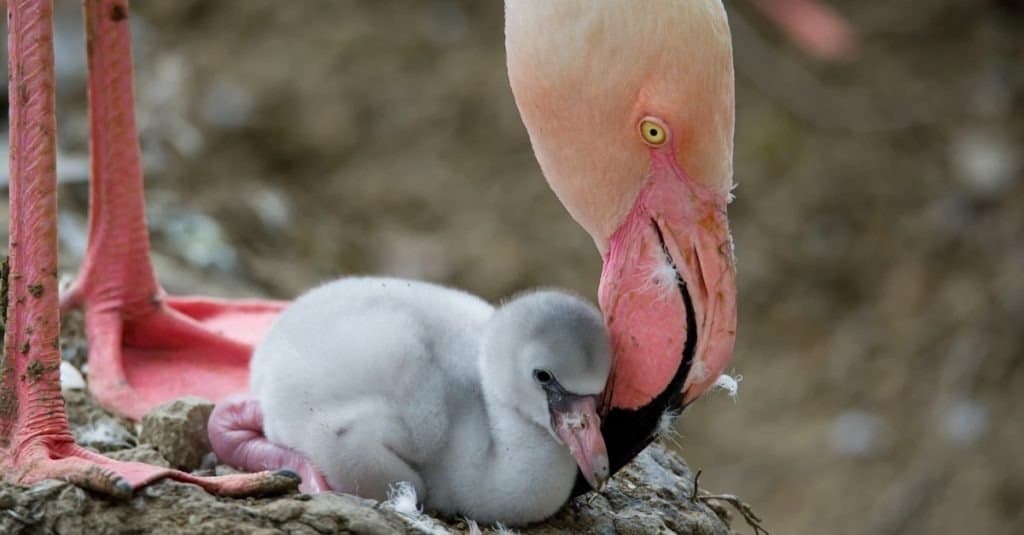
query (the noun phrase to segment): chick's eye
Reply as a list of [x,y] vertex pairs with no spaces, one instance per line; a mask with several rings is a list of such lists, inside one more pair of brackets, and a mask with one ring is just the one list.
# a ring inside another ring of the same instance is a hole
[[543,370],[538,369],[533,371],[534,378],[538,383],[542,385],[546,385],[550,383],[553,379],[552,375],[549,371]]
[[659,146],[665,143],[667,136],[665,128],[661,125],[651,120],[643,120],[640,125],[641,135],[646,143],[653,146]]

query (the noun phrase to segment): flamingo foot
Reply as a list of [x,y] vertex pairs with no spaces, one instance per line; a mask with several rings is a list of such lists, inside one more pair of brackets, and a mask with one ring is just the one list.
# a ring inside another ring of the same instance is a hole
[[136,317],[123,313],[121,307],[104,305],[86,300],[86,329],[90,344],[88,377],[90,391],[105,408],[137,420],[155,406],[186,395],[200,396],[215,402],[230,394],[247,390],[248,366],[253,343],[257,343],[285,303],[261,300],[232,301],[194,297],[157,299],[147,311]]
[[121,499],[130,498],[135,490],[160,480],[169,479],[198,485],[212,494],[234,497],[277,494],[294,490],[300,482],[297,474],[284,470],[273,472],[207,477],[201,477],[176,470],[136,462],[116,461],[77,445],[66,435],[39,436],[27,431],[28,440],[10,450],[19,453],[13,456],[0,456],[5,461],[2,466],[4,480],[21,484],[29,485],[48,479],[59,479],[90,490]]

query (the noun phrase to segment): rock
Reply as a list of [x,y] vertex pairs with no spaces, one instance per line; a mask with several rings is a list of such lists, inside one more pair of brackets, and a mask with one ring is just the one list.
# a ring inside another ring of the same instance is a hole
[[1019,177],[1019,172],[1022,165],[1015,143],[1008,135],[991,129],[969,128],[956,133],[950,152],[956,176],[965,184],[973,195],[985,199],[996,199],[1005,193]]
[[233,273],[237,267],[237,253],[229,243],[223,227],[210,216],[197,212],[173,210],[169,213],[167,218],[154,221],[156,228],[171,245],[173,250],[178,251],[191,266],[201,269],[215,269],[224,273]]
[[886,426],[881,417],[876,414],[860,410],[847,410],[837,416],[832,423],[831,440],[833,450],[842,455],[853,457],[865,457],[876,453],[884,446]]
[[112,459],[123,461],[131,461],[140,462],[156,466],[166,467],[170,468],[171,464],[151,445],[145,444],[130,449],[114,451],[107,454]]
[[151,444],[173,467],[187,471],[195,470],[201,465],[203,458],[211,449],[207,433],[207,422],[214,406],[210,401],[196,397],[186,397],[166,403],[155,408],[143,417],[139,439],[140,443]]
[[77,368],[67,361],[60,362],[60,382],[62,391],[75,390],[84,390],[86,386],[84,378]]

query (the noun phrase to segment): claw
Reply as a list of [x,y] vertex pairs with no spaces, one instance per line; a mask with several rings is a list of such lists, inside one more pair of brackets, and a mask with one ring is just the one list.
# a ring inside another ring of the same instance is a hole
[[280,476],[296,480],[301,482],[301,477],[295,472],[291,470],[283,469],[282,470],[278,470],[272,473],[276,476]]
[[[130,499],[134,491],[132,485],[125,479],[112,470],[101,465],[91,465],[81,471],[71,471],[64,479],[70,483],[92,491],[106,495],[118,500],[125,500]],[[71,459],[61,459],[66,462]]]

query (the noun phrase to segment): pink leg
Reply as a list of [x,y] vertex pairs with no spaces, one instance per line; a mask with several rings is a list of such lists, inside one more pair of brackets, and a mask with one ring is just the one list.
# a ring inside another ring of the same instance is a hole
[[239,469],[254,471],[287,469],[295,472],[303,479],[299,489],[308,493],[317,493],[331,490],[329,485],[313,464],[299,452],[271,443],[263,434],[263,415],[257,400],[247,395],[235,395],[224,400],[217,405],[211,415],[208,428],[211,444],[220,461]]
[[156,280],[149,254],[149,239],[146,226],[140,151],[135,122],[133,87],[127,0],[85,0],[89,80],[91,174],[89,243],[81,273],[61,304],[62,308],[84,307],[89,344],[89,389],[102,405],[110,410],[137,419],[158,403],[186,395],[198,395],[216,401],[231,393],[246,390],[251,345],[259,340],[284,303],[256,300],[236,302],[199,298],[167,298]]
[[830,7],[817,0],[755,0],[754,5],[783,30],[791,40],[808,53],[820,59],[829,60],[852,59],[858,52],[859,45],[857,33],[846,19]]
[[123,497],[131,494],[133,489],[167,477],[199,485],[209,491],[226,495],[244,495],[285,491],[298,484],[294,473],[266,473],[204,478],[177,471],[135,462],[118,462],[78,446],[70,433],[59,381],[59,316],[57,292],[57,262],[55,136],[52,10],[51,0],[13,0],[8,3],[10,124],[10,270],[3,273],[3,293],[6,298],[4,350],[0,363],[0,472],[4,480],[27,485],[46,479],[62,479],[101,492]]

